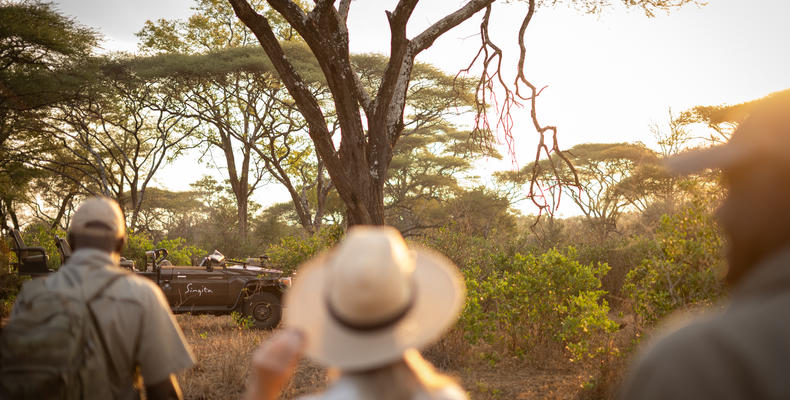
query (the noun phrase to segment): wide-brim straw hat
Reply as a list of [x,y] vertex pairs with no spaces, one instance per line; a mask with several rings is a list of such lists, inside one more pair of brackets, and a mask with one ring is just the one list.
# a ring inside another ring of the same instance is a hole
[[292,286],[285,295],[284,310],[284,326],[302,331],[306,337],[306,354],[320,363],[346,370],[366,370],[389,364],[401,358],[406,350],[413,348],[419,349],[435,341],[455,323],[464,304],[465,290],[463,280],[457,268],[450,260],[436,252],[420,247],[409,249],[398,231],[390,227],[357,226],[350,229],[345,239],[333,249],[318,256],[302,265],[298,270]]

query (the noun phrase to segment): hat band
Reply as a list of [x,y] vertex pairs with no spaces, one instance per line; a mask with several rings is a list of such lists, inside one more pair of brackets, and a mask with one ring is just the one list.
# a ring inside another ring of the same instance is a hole
[[411,283],[411,292],[408,301],[401,310],[400,310],[391,317],[379,322],[365,323],[353,322],[341,316],[333,306],[328,295],[325,302],[330,316],[341,325],[354,331],[367,332],[379,330],[392,326],[405,316],[412,308],[414,306],[417,292],[416,288],[416,284],[412,278]]

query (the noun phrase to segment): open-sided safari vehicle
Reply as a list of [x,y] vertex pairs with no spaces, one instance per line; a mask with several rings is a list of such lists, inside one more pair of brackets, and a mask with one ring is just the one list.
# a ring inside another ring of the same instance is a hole
[[291,278],[282,276],[282,271],[265,268],[265,258],[248,259],[244,261],[226,259],[222,254],[216,251],[203,259],[199,266],[173,266],[166,259],[168,253],[164,248],[146,252],[149,261],[143,270],[136,273],[147,277],[157,283],[164,293],[174,313],[187,313],[229,314],[234,311],[252,317],[255,328],[266,329],[274,328],[279,323],[281,316],[281,298],[284,291],[291,283]]
[[16,254],[17,258],[16,269],[20,275],[28,275],[33,277],[45,275],[51,272],[47,266],[48,257],[45,251],[42,247],[32,247],[25,244],[18,229],[12,229],[11,235],[13,246],[13,250]]

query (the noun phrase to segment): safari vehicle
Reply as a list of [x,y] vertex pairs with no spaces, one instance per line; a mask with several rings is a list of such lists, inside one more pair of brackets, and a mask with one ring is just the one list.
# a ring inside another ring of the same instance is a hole
[[291,283],[291,277],[283,277],[282,271],[265,267],[266,261],[265,257],[242,261],[227,259],[217,251],[203,259],[199,266],[173,266],[166,259],[168,253],[166,249],[157,249],[145,253],[150,262],[146,263],[144,270],[136,272],[157,283],[164,293],[174,313],[186,313],[229,314],[234,311],[252,317],[255,328],[270,329],[276,327],[281,318],[281,298],[284,291]]

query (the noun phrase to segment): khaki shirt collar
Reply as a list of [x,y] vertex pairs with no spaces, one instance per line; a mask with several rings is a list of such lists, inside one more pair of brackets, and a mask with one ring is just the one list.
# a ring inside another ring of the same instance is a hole
[[61,269],[66,268],[100,268],[118,265],[117,255],[111,254],[101,250],[89,248],[83,248],[73,252],[67,263],[62,266]]
[[57,273],[49,275],[47,284],[53,287],[58,287],[79,286],[81,290],[86,293],[90,293],[98,288],[106,278],[108,278],[116,273],[113,267],[120,269],[118,262],[114,260],[119,256],[96,249],[89,248],[79,249],[74,251],[66,264],[62,265]]

